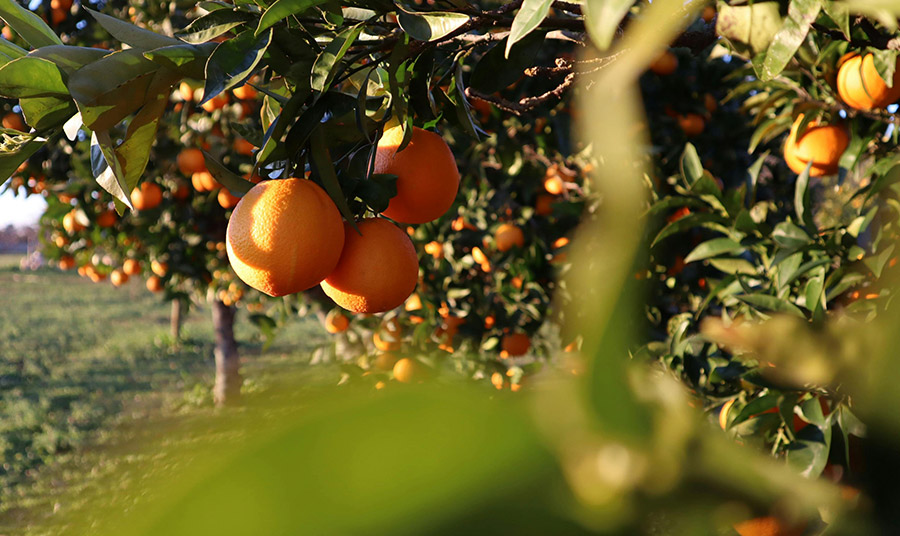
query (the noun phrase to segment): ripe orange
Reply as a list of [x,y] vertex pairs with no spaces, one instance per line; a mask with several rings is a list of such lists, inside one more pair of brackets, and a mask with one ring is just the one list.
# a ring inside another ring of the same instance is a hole
[[837,173],[840,157],[849,145],[849,136],[846,129],[842,126],[832,125],[821,125],[817,122],[811,123],[798,141],[796,137],[803,115],[801,114],[794,122],[784,148],[784,157],[787,164],[795,173],[802,173],[808,162],[812,162],[809,175],[813,178]]
[[162,191],[160,187],[154,183],[144,181],[139,188],[134,189],[131,193],[131,200],[133,205],[136,210],[150,210],[159,206],[162,201]]
[[439,259],[443,257],[443,244],[437,241],[433,241],[426,244],[423,248],[425,252],[431,255],[436,259]]
[[666,50],[651,63],[649,67],[651,71],[661,76],[666,76],[675,72],[679,64],[677,57],[670,51]]
[[188,187],[183,183],[179,181],[175,189],[172,193],[173,198],[179,201],[183,201],[187,199],[190,195],[190,191]]
[[255,89],[248,84],[245,84],[232,90],[232,94],[237,98],[243,100],[250,100],[255,99],[258,93]]
[[451,222],[451,226],[452,230],[459,232],[463,230],[477,230],[477,227],[469,223],[461,215]]
[[403,383],[410,383],[414,381],[421,381],[424,377],[424,369],[418,362],[410,358],[404,358],[397,361],[393,367],[393,375],[396,380]]
[[521,229],[514,224],[504,223],[496,229],[494,237],[497,249],[501,252],[505,252],[514,247],[524,247],[524,235]]
[[236,153],[247,156],[251,156],[255,148],[253,144],[247,140],[243,138],[236,138],[233,143],[233,148]]
[[160,277],[164,277],[168,272],[169,267],[167,263],[155,260],[151,262],[151,271],[155,274]]
[[210,112],[210,113],[214,111],[222,108],[229,103],[229,99],[228,94],[223,92],[218,94],[214,97],[203,104],[202,107],[205,111]]
[[108,210],[103,212],[98,216],[97,221],[98,226],[102,228],[108,228],[114,226],[116,222],[116,216],[115,212],[111,210]]
[[387,371],[391,371],[394,367],[398,360],[397,356],[390,352],[383,352],[376,357],[374,361],[374,367],[380,370]]
[[229,209],[233,208],[237,205],[240,200],[240,198],[231,194],[227,189],[223,188],[219,192],[217,196],[218,203],[225,209]]
[[71,270],[75,265],[75,261],[73,257],[69,255],[64,255],[66,256],[61,257],[59,261],[58,260],[58,265],[61,270]]
[[328,313],[325,322],[325,326],[328,333],[334,334],[343,332],[347,330],[349,326],[349,318],[338,310],[333,310]]
[[137,275],[141,273],[141,266],[139,261],[135,259],[126,259],[123,264],[123,272],[130,276]]
[[63,227],[67,233],[72,234],[83,230],[86,228],[78,219],[77,214],[77,210],[73,208],[73,210],[67,213],[63,218]]
[[344,247],[346,232],[338,209],[322,188],[310,180],[292,178],[283,180],[270,180],[259,183],[246,193],[233,211],[227,227],[226,248],[231,266],[240,279],[250,286],[271,296],[281,296],[298,292],[313,287],[334,271]]
[[4,128],[16,130],[21,131],[27,131],[27,127],[24,121],[21,116],[13,112],[10,112],[3,116],[2,121],[2,125]]
[[66,237],[59,235],[61,236],[56,236],[54,240],[55,245],[59,248],[63,248],[65,246],[69,243],[69,241]]
[[750,519],[733,525],[734,530],[741,536],[799,536],[805,531],[806,523],[790,526],[777,518],[772,516],[764,516]]
[[178,92],[180,97],[183,101],[193,101],[194,89],[187,81],[182,81],[179,86]]
[[197,148],[184,148],[178,155],[176,159],[177,166],[183,175],[189,176],[202,171],[206,171],[205,159],[201,150]]
[[708,113],[712,114],[717,110],[718,104],[714,96],[708,93],[704,94],[704,106]]
[[191,181],[194,188],[199,192],[206,192],[213,191],[221,187],[221,186],[215,179],[209,171],[205,170],[192,174]]
[[118,269],[114,269],[110,274],[110,280],[113,285],[114,286],[118,287],[124,284],[129,280],[129,276],[122,270]]
[[702,133],[705,129],[705,121],[701,115],[691,112],[677,118],[678,124],[687,137],[693,137]]
[[896,70],[893,77],[893,87],[889,88],[877,71],[872,54],[867,54],[864,58],[852,53],[842,58],[843,62],[840,66],[837,78],[837,87],[839,95],[844,102],[851,107],[860,110],[867,110],[884,108],[896,101],[900,98],[900,70]]
[[344,225],[344,246],[336,267],[322,282],[322,287],[326,294],[340,306],[353,312],[372,313],[386,311],[402,304],[415,288],[418,276],[418,264],[415,249],[407,234],[386,219],[370,218],[357,222],[361,236],[349,223]]
[[373,335],[373,343],[377,349],[386,352],[399,350],[402,345],[402,341],[397,337],[388,333],[382,334],[376,331]]
[[530,339],[527,334],[521,333],[512,333],[503,336],[501,344],[501,358],[520,356],[525,354],[530,349]]
[[502,390],[506,382],[506,379],[502,373],[498,372],[494,372],[491,376],[491,382],[494,387],[498,390]]
[[554,196],[549,194],[542,193],[537,196],[535,204],[535,214],[542,216],[551,215],[553,210],[552,205],[554,201]]
[[67,10],[71,9],[73,4],[73,0],[51,0],[50,7],[51,5],[51,9]]
[[485,254],[480,248],[476,246],[476,247],[472,248],[472,254],[473,260],[477,263],[482,265],[489,264],[489,260]]
[[554,195],[558,195],[562,193],[566,188],[565,184],[563,180],[559,175],[553,174],[549,174],[545,176],[543,185],[546,191],[550,194]]
[[155,275],[148,278],[146,282],[146,288],[152,292],[160,292],[163,288],[162,283],[160,277]]
[[707,5],[703,9],[701,14],[701,18],[704,22],[709,23],[715,19],[716,15],[716,9],[712,6]]
[[399,125],[385,130],[378,144],[374,169],[375,173],[397,175],[397,195],[391,199],[387,209],[383,212],[383,216],[405,223],[424,223],[439,218],[451,207],[458,191],[460,176],[453,153],[442,137],[435,133],[414,126],[411,140],[403,151],[397,151],[404,133]]

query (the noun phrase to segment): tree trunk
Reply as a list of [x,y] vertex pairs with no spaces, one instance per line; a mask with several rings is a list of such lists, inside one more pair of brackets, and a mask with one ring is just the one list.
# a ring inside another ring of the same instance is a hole
[[171,336],[174,343],[179,343],[181,336],[181,330],[183,322],[184,307],[182,299],[176,299],[172,301],[171,320],[170,318]]
[[242,381],[237,343],[234,337],[234,328],[235,307],[227,306],[221,301],[215,300],[212,309],[215,334],[215,353],[216,375],[214,391],[214,399],[217,406],[232,405],[236,404],[239,400]]

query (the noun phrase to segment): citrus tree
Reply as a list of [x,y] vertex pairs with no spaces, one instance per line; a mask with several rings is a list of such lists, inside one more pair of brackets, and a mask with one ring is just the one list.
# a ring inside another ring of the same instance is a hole
[[[110,53],[67,45],[28,11],[6,1],[0,15],[34,50],[4,45],[9,60],[0,70],[0,94],[18,101],[30,130],[5,128],[0,170],[10,174],[62,130],[90,132],[93,174],[123,215],[146,170],[172,89],[184,79],[202,80],[204,105],[246,83],[261,96],[258,125],[232,125],[255,148],[243,163],[212,146],[204,161],[215,179],[241,200],[230,215],[225,243],[230,266],[246,284],[273,297],[318,287],[341,308],[363,316],[404,307],[400,320],[454,354],[495,352],[503,359],[526,354],[545,323],[551,292],[560,297],[561,334],[551,333],[541,343],[549,356],[576,340],[587,364],[569,367],[587,386],[577,404],[561,392],[556,400],[572,421],[542,420],[573,495],[600,520],[621,501],[651,505],[653,492],[677,494],[709,481],[752,503],[755,519],[733,527],[741,534],[815,532],[836,507],[817,478],[822,475],[874,493],[883,489],[869,473],[855,471],[854,453],[871,422],[874,450],[895,448],[896,421],[876,408],[891,397],[889,360],[866,323],[883,314],[893,262],[896,158],[893,150],[897,23],[890,4],[807,0],[682,6],[680,2],[523,2],[473,4],[450,1],[419,7],[374,1],[340,4],[281,0],[268,5],[205,3],[195,20],[174,35],[151,31],[96,13],[91,16],[126,48]],[[732,473],[714,458],[739,459],[706,437],[681,409],[666,409],[668,389],[649,370],[678,378],[712,422],[782,459],[809,480],[793,479],[755,461]],[[490,357],[475,364],[431,357],[429,367],[490,375],[496,386],[519,385],[523,372]],[[401,382],[416,382],[428,374],[420,359],[381,354],[363,365],[388,370]],[[377,348],[394,352],[403,330],[379,318],[371,322]],[[791,492],[806,495],[791,512],[772,512],[771,497]],[[876,500],[875,526],[891,526],[888,502]],[[332,331],[343,331],[352,322],[334,312],[326,322]],[[611,481],[613,460],[641,460]],[[714,452],[698,458],[690,454],[691,439]],[[578,221],[581,227],[572,252],[564,251]],[[568,135],[571,115],[580,126],[574,142]],[[621,526],[648,528],[633,518]]]

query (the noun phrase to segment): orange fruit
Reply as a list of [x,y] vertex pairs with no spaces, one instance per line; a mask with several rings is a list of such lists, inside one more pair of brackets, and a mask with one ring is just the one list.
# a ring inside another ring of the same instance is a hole
[[370,218],[357,222],[359,233],[348,223],[344,224],[344,247],[336,266],[321,284],[325,293],[340,306],[351,311],[365,313],[383,312],[403,304],[416,287],[418,275],[418,264],[415,249],[407,234],[386,219]]
[[525,242],[522,230],[514,224],[504,223],[497,228],[494,235],[495,243],[498,251],[505,252],[514,247],[523,247]]
[[679,126],[685,134],[686,136],[691,137],[697,136],[703,132],[705,128],[705,120],[701,115],[694,113],[690,113],[678,117],[677,119]]
[[233,143],[233,148],[236,153],[247,156],[251,156],[255,148],[253,144],[247,140],[243,138],[236,138]]
[[110,210],[103,212],[98,216],[97,221],[98,226],[102,228],[108,228],[114,226],[116,222],[116,215],[114,211]]
[[68,15],[68,11],[61,9],[51,9],[51,20],[53,25],[57,25],[65,21]]
[[711,94],[707,93],[704,96],[704,106],[707,111],[711,114],[717,110],[718,104],[715,98]]
[[804,531],[806,527],[806,523],[790,526],[773,516],[764,516],[750,519],[733,525],[734,530],[741,536],[800,536]]
[[223,92],[218,94],[209,100],[202,104],[202,108],[206,111],[210,113],[214,111],[222,108],[227,105],[229,101],[229,96]]
[[160,277],[164,277],[168,272],[169,267],[167,263],[155,260],[151,262],[151,271],[155,274]]
[[310,180],[291,178],[264,181],[256,185],[244,195],[233,211],[227,227],[226,240],[227,254],[233,270],[244,283],[271,296],[281,296],[302,291],[314,286],[335,270],[344,248],[346,232],[338,209],[322,188]]
[[221,186],[215,179],[209,171],[205,170],[192,174],[191,179],[192,184],[195,189],[200,192],[206,192],[213,191],[221,187]]
[[71,270],[75,265],[75,261],[73,257],[69,255],[64,255],[66,256],[61,257],[59,261],[58,260],[58,265],[61,270]]
[[194,89],[188,82],[182,81],[179,86],[178,93],[180,97],[183,101],[193,101]]
[[137,211],[146,210],[150,210],[159,206],[162,201],[162,191],[160,187],[154,183],[144,181],[139,188],[134,189],[131,193],[131,200],[134,207]]
[[184,148],[178,155],[176,159],[177,166],[183,175],[189,176],[202,171],[206,171],[205,159],[201,150],[197,148]]
[[417,293],[412,293],[406,301],[404,306],[404,310],[409,311],[414,311],[419,310],[423,308],[423,304],[420,297]]
[[490,263],[485,253],[477,246],[472,249],[472,254],[473,260],[477,263],[482,265]]
[[452,230],[459,232],[465,229],[468,230],[477,230],[477,227],[469,223],[461,216],[459,216],[451,222],[451,226]]
[[233,208],[237,205],[240,200],[240,198],[231,194],[227,189],[223,188],[218,192],[217,199],[219,204],[225,209],[229,209]]
[[232,90],[232,94],[237,98],[243,100],[250,100],[255,99],[258,93],[257,90],[252,87],[248,84],[245,84]]
[[784,148],[784,158],[790,169],[799,174],[806,168],[808,162],[812,162],[809,175],[813,178],[837,173],[840,157],[849,145],[849,136],[847,130],[843,126],[831,125],[820,125],[817,121],[809,124],[802,137],[798,141],[796,137],[803,113],[794,122]]
[[494,372],[491,376],[491,382],[496,389],[502,390],[506,382],[506,378],[499,372]]
[[382,334],[376,331],[373,335],[373,343],[377,349],[386,352],[400,350],[402,343],[399,338],[389,334],[382,335]]
[[669,75],[675,72],[679,64],[677,57],[670,51],[666,50],[655,59],[649,66],[650,70],[658,75],[663,76]]
[[328,313],[325,322],[325,326],[328,333],[334,334],[343,332],[347,330],[349,326],[349,318],[338,310],[333,310]]
[[183,183],[179,182],[176,187],[172,194],[173,198],[179,201],[184,201],[189,197],[190,193],[190,189]]
[[160,292],[163,288],[162,283],[160,277],[155,275],[148,278],[146,282],[146,288],[152,292]]
[[512,333],[503,336],[501,344],[501,358],[512,357],[524,355],[530,349],[530,338],[525,333]]
[[872,54],[868,54],[862,57],[854,53],[844,57],[838,72],[837,83],[838,94],[845,103],[851,107],[860,110],[867,110],[884,108],[898,100],[900,96],[900,69],[896,70],[893,77],[893,87],[889,87],[877,72]]
[[535,204],[535,214],[542,216],[550,215],[553,210],[552,205],[554,201],[554,196],[549,194],[542,193],[537,196]]
[[74,209],[67,213],[63,218],[63,226],[67,233],[72,234],[83,230],[86,228],[78,219],[77,215],[77,211],[78,210]]
[[437,241],[433,241],[426,244],[423,248],[425,252],[431,255],[436,259],[439,259],[443,257],[443,244]]
[[65,246],[69,243],[69,241],[66,237],[59,235],[61,236],[57,236],[54,240],[55,245],[59,248],[63,248]]
[[393,367],[393,375],[396,380],[403,383],[410,383],[414,381],[421,381],[424,377],[424,369],[418,362],[410,358],[402,358],[395,363]]
[[21,116],[13,112],[10,112],[3,116],[2,121],[2,125],[4,128],[16,130],[21,131],[26,131],[27,127],[24,121]]
[[713,6],[709,6],[709,5],[704,7],[701,14],[701,18],[704,22],[709,23],[715,19],[716,15],[716,10]]
[[135,259],[128,259],[124,261],[122,270],[126,274],[130,276],[137,275],[141,273],[141,266],[139,261]]
[[51,9],[67,10],[71,9],[73,4],[73,0],[51,0],[50,5]]
[[391,199],[383,215],[396,221],[412,224],[429,222],[442,216],[453,204],[459,187],[460,177],[454,156],[450,148],[441,136],[414,126],[411,140],[403,151],[397,151],[403,137],[403,129],[398,125],[385,130],[377,146],[374,172],[380,174],[392,174],[397,176],[397,195]]
[[550,194],[554,195],[558,195],[565,191],[566,187],[562,178],[558,175],[546,175],[543,184],[546,191]]
[[129,276],[123,270],[119,269],[114,269],[110,274],[110,280],[113,285],[114,286],[118,287],[124,284],[129,280]]
[[398,360],[398,358],[393,353],[387,352],[383,352],[376,357],[374,361],[374,367],[380,370],[387,371],[392,371]]

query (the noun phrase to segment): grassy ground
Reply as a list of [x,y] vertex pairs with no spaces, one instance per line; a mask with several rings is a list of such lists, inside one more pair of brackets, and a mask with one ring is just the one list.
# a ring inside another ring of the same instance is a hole
[[[183,342],[176,348],[169,337],[169,306],[145,290],[140,280],[117,290],[108,284],[93,284],[72,274],[49,269],[20,273],[17,256],[0,256],[0,491],[0,534],[5,536],[59,534],[68,516],[78,512],[81,517],[114,486],[118,495],[141,495],[141,480],[177,471],[185,445],[203,439],[191,431],[201,427],[211,434],[216,420],[228,417],[212,409],[210,390],[213,376],[212,348],[213,332],[208,309],[193,309],[185,322]],[[254,328],[238,317],[237,336],[242,345],[247,392],[258,392],[275,383],[289,381],[301,388],[333,383],[338,374],[333,367],[306,367],[312,348],[326,339],[315,321],[297,320],[280,333],[273,346],[264,351]],[[151,452],[143,452],[141,446],[164,433],[166,439]],[[146,467],[148,456],[159,469],[155,474],[137,473],[130,468]]]

